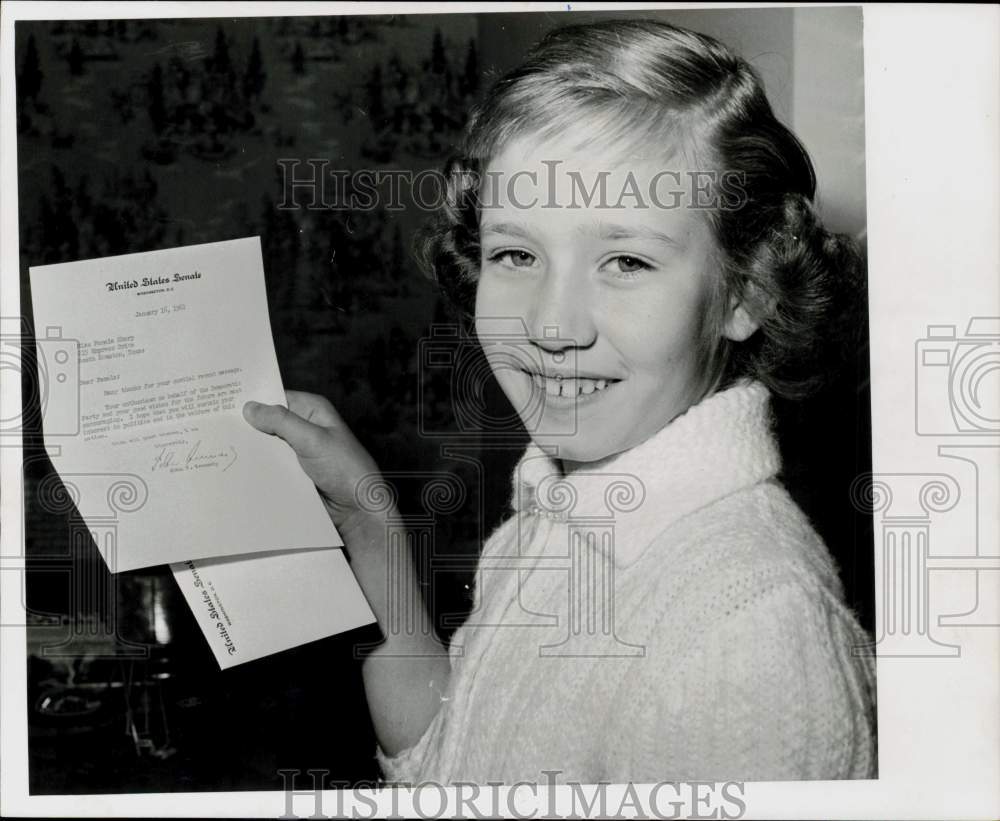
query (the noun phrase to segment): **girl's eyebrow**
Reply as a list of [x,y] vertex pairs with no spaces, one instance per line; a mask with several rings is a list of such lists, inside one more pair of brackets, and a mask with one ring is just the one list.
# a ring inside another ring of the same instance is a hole
[[[597,226],[596,234],[602,240],[640,239],[658,241],[680,250],[684,246],[670,235],[646,226],[628,226],[601,222]],[[481,230],[482,234],[495,234],[528,239],[532,238],[532,231],[526,223],[513,221],[483,223]],[[576,229],[580,233],[586,234],[594,231],[594,225],[581,225]]]
[[515,222],[490,222],[483,225],[481,230],[483,234],[490,233],[525,238],[530,238],[531,234],[530,230],[525,223]]
[[[627,226],[601,222],[598,228],[598,234],[601,239],[608,240],[633,239],[645,239],[659,241],[678,249],[682,247],[681,243],[669,235],[646,226]],[[588,231],[588,226],[580,226],[580,232]]]

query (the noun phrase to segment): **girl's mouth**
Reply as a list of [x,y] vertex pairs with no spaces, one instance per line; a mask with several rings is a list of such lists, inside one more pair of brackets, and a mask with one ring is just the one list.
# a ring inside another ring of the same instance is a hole
[[537,389],[544,392],[549,397],[560,397],[568,399],[600,395],[622,380],[610,378],[598,378],[547,376],[534,372],[525,372],[530,378]]

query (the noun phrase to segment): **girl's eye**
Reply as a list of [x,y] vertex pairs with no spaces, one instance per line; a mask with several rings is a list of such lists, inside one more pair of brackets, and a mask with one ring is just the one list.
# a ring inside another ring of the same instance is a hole
[[489,257],[489,261],[505,264],[511,267],[522,268],[526,268],[531,267],[535,259],[534,255],[522,250],[511,249],[498,252]]
[[615,259],[618,265],[619,270],[624,273],[630,273],[645,269],[647,267],[645,263],[633,257],[627,256],[620,256]]
[[652,268],[650,264],[636,257],[627,255],[619,255],[608,261],[604,266],[612,273],[626,276],[633,275]]

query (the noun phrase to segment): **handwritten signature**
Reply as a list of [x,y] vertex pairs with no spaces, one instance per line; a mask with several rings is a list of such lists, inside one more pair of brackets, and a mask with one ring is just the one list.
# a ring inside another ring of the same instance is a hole
[[153,446],[158,449],[151,466],[151,471],[165,470],[174,471],[203,467],[220,467],[223,472],[229,469],[237,458],[236,449],[231,446],[207,450],[200,439],[191,444],[187,442],[176,442]]

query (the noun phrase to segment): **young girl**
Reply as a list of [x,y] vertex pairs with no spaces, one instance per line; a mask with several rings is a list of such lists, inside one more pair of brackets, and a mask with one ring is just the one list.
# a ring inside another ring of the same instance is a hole
[[[868,641],[844,603],[837,573],[826,547],[776,478],[780,467],[769,411],[769,396],[799,397],[820,381],[823,357],[847,326],[844,300],[864,288],[858,258],[847,241],[824,231],[813,213],[814,173],[801,143],[775,118],[750,65],[708,37],[647,20],[568,27],[550,34],[519,68],[498,82],[470,122],[446,209],[429,239],[427,259],[444,289],[475,316],[477,333],[500,384],[533,437],[513,476],[512,513],[485,544],[476,577],[476,607],[444,656],[433,638],[393,634],[365,660],[364,678],[384,772],[390,781],[489,782],[606,781],[838,779],[874,777],[873,666],[859,648]],[[351,555],[353,569],[386,630],[386,519],[363,506],[356,489],[378,469],[326,400],[289,391],[287,407],[249,404],[244,412],[254,427],[287,440],[319,489]]]

